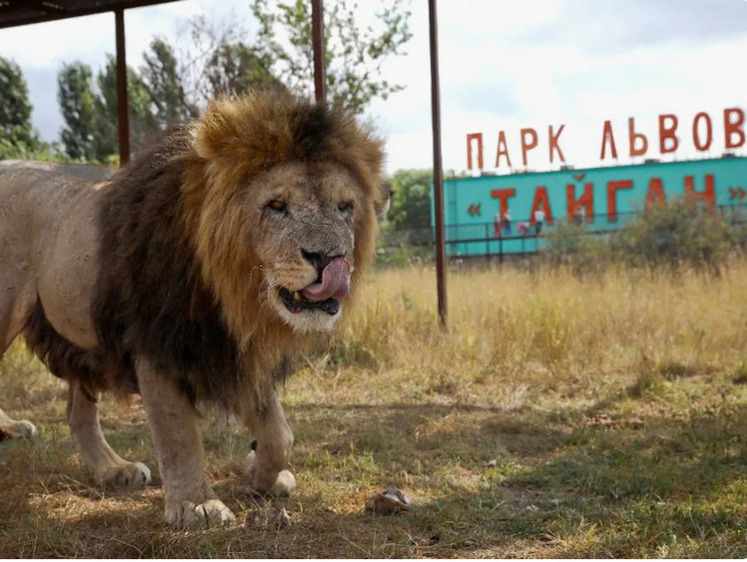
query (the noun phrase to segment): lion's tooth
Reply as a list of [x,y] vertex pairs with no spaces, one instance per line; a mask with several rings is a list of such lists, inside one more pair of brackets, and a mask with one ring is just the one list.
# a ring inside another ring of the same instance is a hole
[[295,291],[293,294],[293,299],[296,301],[301,301],[302,299],[302,297],[299,291]]

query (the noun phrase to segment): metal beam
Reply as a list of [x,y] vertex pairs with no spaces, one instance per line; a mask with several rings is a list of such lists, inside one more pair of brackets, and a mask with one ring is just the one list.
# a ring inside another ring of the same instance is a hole
[[441,145],[440,96],[440,85],[438,55],[438,41],[436,0],[429,0],[429,22],[432,119],[433,141],[433,160],[434,198],[436,233],[436,260],[438,312],[442,327],[447,328],[447,303],[445,265],[446,265],[443,190],[442,150]]
[[314,77],[315,99],[318,103],[322,104],[326,103],[326,79],[325,56],[324,31],[323,14],[323,0],[312,0],[312,40],[314,64]]
[[129,161],[130,155],[129,122],[127,80],[124,13],[124,9],[116,9],[115,14],[116,43],[117,83],[117,97],[118,127],[119,147],[120,165],[124,165]]
[[119,9],[126,9],[150,6],[177,1],[178,0],[77,0],[73,2],[69,0],[59,0],[51,5],[39,2],[29,3],[25,0],[15,0],[7,5],[0,3],[0,29],[63,19],[103,13]]

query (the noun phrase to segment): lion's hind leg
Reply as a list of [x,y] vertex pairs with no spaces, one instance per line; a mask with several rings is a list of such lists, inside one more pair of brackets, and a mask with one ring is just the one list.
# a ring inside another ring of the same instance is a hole
[[121,458],[109,445],[105,439],[100,426],[97,402],[92,400],[81,390],[79,381],[70,382],[68,405],[68,419],[72,434],[79,452],[84,462],[93,473],[97,481],[107,489],[122,490],[135,490],[144,488],[151,480],[151,473],[148,467],[140,462],[131,462]]
[[36,426],[27,420],[14,420],[12,419],[0,409],[0,440],[8,438],[30,438],[36,435],[37,431]]
[[68,421],[73,439],[84,462],[92,472],[97,482],[109,489],[131,490],[143,488],[150,482],[150,471],[143,463],[126,461],[115,453],[106,441],[100,427],[97,399],[99,392],[111,386],[128,390],[125,386],[128,370],[122,361],[108,360],[100,349],[89,350],[78,347],[57,333],[46,317],[41,302],[37,302],[28,317],[25,327],[26,343],[47,366],[51,373],[69,383],[68,411]]
[[[0,296],[0,361],[9,346],[23,329],[28,315],[35,299],[34,291],[22,291],[15,288],[10,279],[11,286],[5,289]],[[31,438],[37,434],[37,430],[33,423],[27,420],[13,420],[0,408],[0,440],[8,438]]]

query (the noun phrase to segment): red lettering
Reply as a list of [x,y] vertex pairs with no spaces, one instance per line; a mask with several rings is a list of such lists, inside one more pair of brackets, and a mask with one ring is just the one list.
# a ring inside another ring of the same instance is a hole
[[569,183],[566,186],[567,212],[569,219],[573,219],[577,209],[582,206],[585,207],[585,216],[587,221],[593,221],[594,209],[593,186],[591,182],[584,183],[584,192],[577,200],[575,197],[575,184]]
[[633,185],[633,180],[622,180],[620,181],[611,181],[607,183],[607,188],[608,222],[617,222],[617,191],[624,189],[632,189]]
[[714,174],[705,174],[705,185],[704,190],[699,192],[694,189],[694,176],[685,176],[684,181],[685,200],[687,204],[691,206],[697,201],[703,201],[707,203],[709,208],[713,208],[715,204],[715,189]]
[[482,133],[471,133],[467,135],[467,149],[468,169],[472,170],[473,166],[472,141],[477,140],[477,153],[478,169],[483,170],[483,137]]
[[500,158],[503,154],[505,156],[508,167],[511,167],[511,163],[508,151],[505,135],[504,131],[500,131],[498,139],[498,147],[497,151],[495,167],[498,168],[500,167]]
[[656,205],[666,205],[666,197],[661,178],[652,178],[649,183],[645,204],[645,209],[647,210]]
[[535,225],[535,211],[541,207],[545,214],[545,222],[552,225],[553,217],[549,201],[549,198],[546,186],[538,186],[535,191],[534,199],[532,205],[530,216],[530,223]]
[[[709,149],[712,142],[712,123],[709,115],[704,112],[700,112],[694,117],[693,124],[693,142],[696,149],[701,152]],[[707,139],[705,143],[701,142],[699,130],[699,120],[705,118]]]
[[[538,142],[537,132],[532,128],[525,128],[521,130],[522,160],[525,167],[527,166],[527,152],[537,146]],[[527,142],[526,136],[529,135],[531,142]]]
[[[679,143],[679,139],[675,133],[678,125],[678,118],[672,114],[664,114],[658,116],[659,122],[659,130],[660,152],[662,154],[673,152],[677,150]],[[667,140],[671,140],[671,144],[667,146]]]
[[[643,156],[647,152],[648,144],[647,137],[643,134],[634,132],[634,118],[630,117],[628,122],[629,136],[629,152],[631,157],[636,156]],[[640,148],[636,148],[636,143],[640,140],[641,144]]]
[[564,156],[560,148],[558,143],[559,137],[565,127],[563,123],[558,130],[556,135],[553,135],[553,127],[551,124],[549,127],[549,154],[550,162],[553,163],[553,150],[557,151],[561,163],[565,162]]
[[600,159],[604,161],[605,157],[607,142],[610,146],[610,150],[612,158],[617,159],[617,154],[611,123],[609,120],[606,120],[604,124],[603,137]]
[[[745,144],[745,133],[743,129],[745,118],[744,111],[738,108],[729,108],[724,110],[724,124],[725,148],[728,149],[739,148]],[[736,135],[738,139],[736,142],[732,141],[732,135]],[[731,116],[736,114],[736,121],[732,121]]]
[[496,189],[491,191],[491,197],[499,199],[500,212],[500,216],[503,217],[508,209],[508,198],[516,196],[516,190],[513,188],[506,188],[504,189]]

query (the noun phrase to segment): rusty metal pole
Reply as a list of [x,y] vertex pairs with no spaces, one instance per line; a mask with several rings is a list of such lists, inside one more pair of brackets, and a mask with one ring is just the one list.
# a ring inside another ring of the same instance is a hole
[[128,108],[127,75],[125,41],[124,9],[115,9],[116,51],[117,77],[117,96],[118,130],[120,165],[124,165],[129,161],[130,157],[129,120]]
[[429,0],[429,25],[430,47],[431,86],[433,145],[433,165],[436,238],[436,268],[437,278],[438,312],[442,327],[446,329],[447,311],[447,302],[445,268],[446,262],[445,243],[443,181],[441,138],[439,70],[438,59],[438,42],[436,0]]
[[312,0],[312,38],[314,65],[314,75],[315,97],[316,102],[320,104],[326,103],[326,80],[325,57],[324,31],[323,14],[323,4],[322,0]]

